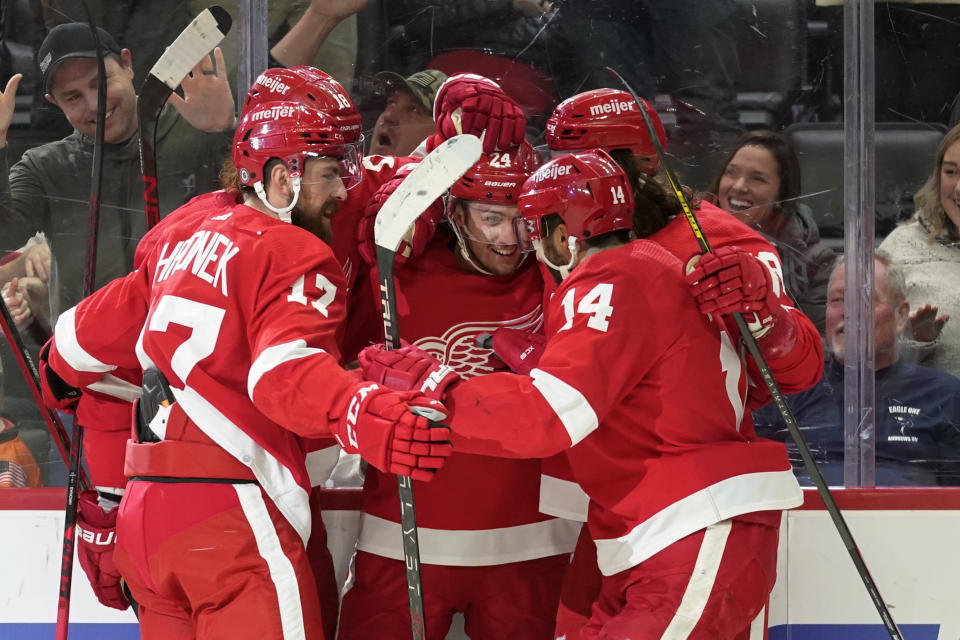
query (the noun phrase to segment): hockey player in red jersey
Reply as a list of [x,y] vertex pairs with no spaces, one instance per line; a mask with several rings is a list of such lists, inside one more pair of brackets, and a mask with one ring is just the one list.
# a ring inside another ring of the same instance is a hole
[[[717,293],[718,273],[725,272],[724,294],[735,302],[712,311],[726,318],[727,331],[736,346],[740,334],[731,316],[734,311],[749,312],[749,301],[744,303],[744,290],[751,299],[763,298],[769,285],[781,300],[775,334],[758,327],[765,337],[758,342],[779,385],[786,394],[808,389],[820,379],[823,363],[821,339],[813,323],[799,311],[783,285],[780,259],[774,247],[762,236],[710,203],[694,201],[697,218],[719,259],[700,263],[701,269],[691,274],[693,290],[701,299],[705,310]],[[557,106],[546,127],[546,141],[553,156],[594,148],[606,150],[625,172],[633,189],[635,202],[633,218],[635,235],[656,242],[684,263],[700,252],[677,198],[665,188],[657,152],[639,109],[629,92],[613,89],[598,89],[573,96]],[[573,637],[588,617],[599,583],[593,545],[581,539],[565,581],[555,637]],[[541,509],[546,513],[585,521],[588,499],[571,477],[564,457],[543,461]],[[749,410],[769,403],[770,397],[751,358],[742,358],[751,378],[745,420],[752,421]],[[494,348],[508,363],[514,361],[530,339],[503,329],[494,334]],[[646,101],[640,100],[663,146],[667,138],[656,111]],[[530,354],[524,367],[535,365],[536,354]],[[731,269],[746,276],[737,278]]]
[[[331,245],[343,268],[349,292],[356,290],[356,295],[348,295],[348,332],[342,339],[342,353],[348,361],[354,359],[357,351],[375,338],[380,317],[372,303],[377,299],[369,285],[367,263],[360,259],[361,246],[373,243],[373,219],[361,225],[364,209],[382,184],[393,178],[400,167],[419,160],[415,158],[372,155],[365,158],[356,153],[351,157],[358,165],[357,182],[347,185],[347,197],[333,221],[333,240]],[[421,151],[425,153],[444,140],[460,132],[483,136],[486,151],[518,145],[523,139],[525,129],[522,111],[492,80],[472,74],[456,74],[448,79],[438,90],[434,103],[434,115],[438,131],[423,143]],[[300,67],[268,69],[256,79],[245,100],[245,109],[262,101],[298,101],[318,108],[336,117],[347,143],[361,152],[363,143],[360,115],[345,90],[330,75],[311,67]],[[432,236],[438,219],[425,217],[412,228],[408,242],[397,252],[400,257],[421,251]]]
[[449,453],[449,444],[418,444],[447,430],[411,413],[410,407],[432,409],[442,416],[442,405],[416,392],[394,392],[341,370],[335,332],[345,316],[345,280],[329,245],[332,218],[347,195],[343,183],[357,176],[336,117],[299,102],[261,102],[244,109],[234,142],[233,158],[241,188],[198,197],[166,218],[139,243],[134,272],[108,285],[60,317],[44,364],[45,392],[60,404],[95,396],[106,374],[132,379],[144,371],[134,436],[127,446],[124,471],[130,480],[119,508],[108,512],[91,502],[92,531],[107,540],[116,524],[116,546],[99,557],[100,588],[116,588],[121,574],[138,602],[142,638],[199,637],[323,638],[323,623],[304,546],[311,531],[305,439],[333,434],[345,450],[362,454],[375,468],[429,480]]
[[[539,461],[453,454],[436,480],[428,485],[416,483],[416,503],[427,638],[444,638],[455,612],[464,612],[466,634],[475,639],[513,638],[531,640],[552,638],[561,581],[581,525],[538,513]],[[441,228],[420,256],[407,260],[397,271],[398,325],[403,339],[427,351],[467,379],[505,369],[488,349],[476,346],[476,336],[504,327],[541,329],[543,282],[534,260],[525,260],[516,243],[514,225],[520,188],[535,167],[532,150],[526,143],[517,149],[486,154],[451,187],[447,202],[449,230]],[[351,587],[345,592],[341,609],[339,640],[410,638],[409,615],[395,479],[370,469],[366,476],[362,522]],[[403,379],[392,376],[384,383],[404,389]],[[419,377],[408,371],[408,383]],[[380,191],[389,191],[394,185],[390,182]]]
[[[540,260],[562,279],[546,313],[546,346],[537,367],[527,376],[497,373],[449,385],[445,395],[455,435],[465,437],[460,450],[507,456],[547,456],[565,450],[577,480],[590,497],[588,524],[603,575],[602,587],[590,619],[577,637],[634,640],[673,637],[712,639],[763,637],[764,606],[775,581],[778,531],[782,511],[803,501],[783,445],[756,437],[749,421],[744,420],[748,380],[725,324],[718,318],[702,314],[686,289],[683,263],[649,239],[629,242],[633,208],[630,185],[621,169],[602,151],[563,156],[544,165],[526,183],[518,205],[525,225],[518,228],[522,243],[530,242]],[[406,371],[430,356],[407,346],[397,367]],[[763,302],[768,310],[780,303],[769,288]],[[379,350],[372,346],[363,359],[383,362]]]

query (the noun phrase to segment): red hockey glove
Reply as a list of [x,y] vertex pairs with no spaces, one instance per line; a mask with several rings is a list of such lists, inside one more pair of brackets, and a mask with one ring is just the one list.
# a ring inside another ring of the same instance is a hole
[[715,253],[695,256],[687,262],[685,278],[702,313],[726,316],[738,312],[743,314],[749,328],[766,355],[773,357],[784,355],[792,349],[796,341],[796,323],[787,310],[782,307],[770,269],[753,255],[735,247],[721,247]]
[[81,396],[81,390],[66,383],[53,369],[48,362],[50,351],[54,338],[50,338],[41,349],[39,356],[39,375],[41,383],[41,393],[43,401],[49,408],[62,411],[66,413],[74,413]]
[[118,507],[106,512],[99,506],[97,492],[92,490],[82,492],[78,495],[76,531],[77,544],[76,548],[80,564],[87,576],[95,594],[103,605],[121,610],[127,609],[130,605],[122,590],[121,576],[115,565],[113,556],[116,539],[116,523]]
[[524,139],[526,123],[524,114],[515,101],[507,95],[497,83],[485,77],[476,74],[462,73],[453,75],[442,85],[435,98],[434,105],[434,117],[438,133],[428,139],[427,148],[429,152],[441,142],[460,133],[483,136],[483,151],[488,154],[496,149],[504,150],[519,145]]
[[[394,178],[384,183],[377,191],[365,207],[358,229],[358,249],[363,259],[369,264],[376,264],[376,248],[374,230],[376,217],[382,206],[413,168],[417,166],[416,163],[408,163],[399,170]],[[395,256],[395,264],[402,265],[408,258],[420,256],[434,235],[438,224],[443,219],[444,211],[442,200],[437,199],[420,215],[401,240]]]
[[446,417],[446,410],[439,401],[429,399],[419,392],[394,392],[371,382],[360,383],[347,405],[345,411],[338,421],[336,439],[347,453],[358,453],[380,471],[409,476],[415,480],[430,481],[451,453],[450,429],[439,421]]
[[478,346],[492,349],[497,357],[516,373],[526,375],[537,366],[542,355],[546,344],[546,337],[541,333],[501,327],[492,334],[483,334],[477,339]]
[[416,390],[435,400],[442,400],[447,387],[461,378],[451,367],[441,364],[434,356],[423,350],[411,345],[405,345],[398,349],[386,350],[382,344],[367,346],[360,353],[358,358],[364,379],[379,383],[399,391]]

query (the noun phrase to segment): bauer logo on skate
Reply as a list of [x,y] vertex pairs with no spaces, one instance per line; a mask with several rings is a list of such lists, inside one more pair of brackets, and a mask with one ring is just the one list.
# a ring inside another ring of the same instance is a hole
[[590,106],[590,115],[597,116],[613,113],[618,115],[624,112],[636,111],[637,107],[635,102],[631,101],[624,101],[614,100],[607,103]]
[[273,106],[273,107],[255,112],[250,117],[251,121],[255,122],[263,120],[275,120],[279,118],[285,118],[290,117],[298,110],[294,107],[286,106]]
[[546,180],[552,180],[560,176],[566,175],[570,173],[573,168],[569,165],[548,164],[534,172],[534,177],[537,181]]
[[178,271],[189,269],[192,273],[215,287],[219,287],[224,296],[228,295],[226,264],[240,251],[232,241],[219,233],[208,231],[198,231],[186,240],[178,242],[168,255],[169,243],[165,243],[157,264],[155,283],[162,282]]
[[277,93],[281,95],[285,95],[292,88],[278,79],[269,77],[262,73],[258,78],[255,84],[268,90],[273,93]]

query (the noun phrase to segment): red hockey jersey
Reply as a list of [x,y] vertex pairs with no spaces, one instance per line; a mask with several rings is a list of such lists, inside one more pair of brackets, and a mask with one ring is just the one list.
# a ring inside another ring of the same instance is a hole
[[[770,269],[775,286],[780,285],[780,302],[796,320],[797,338],[795,348],[780,359],[768,359],[767,363],[783,393],[796,393],[814,386],[821,377],[823,365],[822,341],[814,324],[796,308],[788,293],[783,289],[780,259],[775,249],[764,237],[723,210],[704,201],[696,214],[704,233],[714,250],[723,247],[738,247],[757,257]],[[541,509],[544,513],[586,521],[588,497],[572,479],[565,455],[544,460],[541,487]],[[684,264],[694,255],[700,253],[700,248],[684,216],[677,216],[663,228],[648,238],[666,249]],[[770,395],[753,360],[741,346],[740,355],[748,370],[748,400],[741,431],[753,435],[753,424],[750,411],[770,402]],[[727,318],[727,331],[733,344],[740,345],[738,328],[732,318]]]
[[331,246],[343,269],[346,280],[348,301],[347,320],[341,327],[342,331],[339,339],[342,354],[346,362],[354,360],[358,352],[375,338],[380,324],[380,316],[376,304],[378,287],[370,287],[369,277],[370,267],[361,258],[358,249],[358,226],[366,206],[380,187],[395,176],[397,171],[406,164],[420,161],[416,158],[373,155],[363,159],[361,182],[347,192],[347,199],[342,202],[331,223],[333,235]]
[[[538,513],[539,460],[507,459],[454,452],[431,483],[415,482],[420,559],[427,564],[478,566],[515,562],[572,552],[581,525]],[[431,353],[467,379],[505,369],[489,350],[476,346],[476,336],[504,327],[537,330],[542,324],[542,280],[532,259],[515,275],[502,277],[468,273],[459,265],[450,247],[451,235],[441,232],[432,240],[425,253],[397,270],[398,324],[402,338]],[[368,469],[364,491],[364,512],[358,549],[394,559],[403,559],[396,477]]]
[[451,428],[470,440],[454,443],[459,449],[492,455],[547,456],[566,450],[576,479],[590,497],[588,524],[597,548],[599,569],[608,576],[636,565],[681,538],[720,520],[753,512],[777,525],[780,510],[800,505],[802,497],[782,444],[758,438],[744,426],[747,380],[741,359],[724,325],[701,315],[683,280],[679,260],[651,241],[639,240],[620,248],[601,251],[582,262],[554,293],[546,320],[547,345],[538,367],[528,376],[497,373],[456,384],[447,393],[447,406],[452,409]]
[[329,247],[312,234],[238,203],[229,193],[219,192],[196,198],[153,228],[139,244],[135,271],[101,289],[61,316],[57,324],[50,365],[74,386],[86,387],[107,373],[156,365],[169,381],[178,405],[206,436],[251,469],[258,481],[306,543],[311,527],[304,439],[330,435],[333,414],[338,416],[358,380],[340,368],[335,333],[345,314],[344,276]]

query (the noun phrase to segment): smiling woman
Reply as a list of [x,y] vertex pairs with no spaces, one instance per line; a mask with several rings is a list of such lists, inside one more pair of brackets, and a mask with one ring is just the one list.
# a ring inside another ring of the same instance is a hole
[[797,159],[793,150],[781,136],[768,131],[750,131],[738,139],[722,167],[703,195],[703,199],[715,204],[765,236],[780,254],[785,287],[798,306],[814,323],[822,334],[824,329],[827,282],[835,259],[834,251],[820,242],[819,230],[808,207],[796,203],[800,194],[801,178]]

